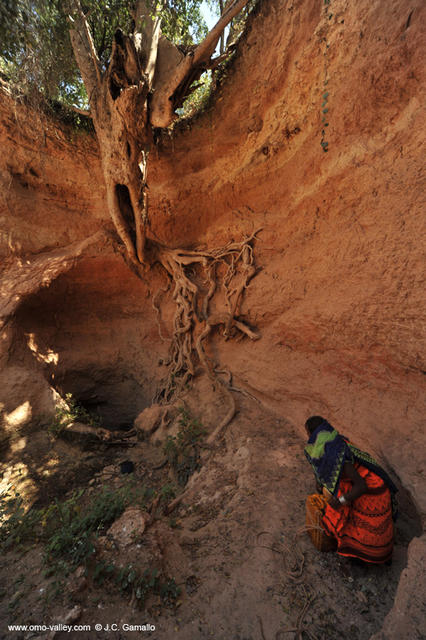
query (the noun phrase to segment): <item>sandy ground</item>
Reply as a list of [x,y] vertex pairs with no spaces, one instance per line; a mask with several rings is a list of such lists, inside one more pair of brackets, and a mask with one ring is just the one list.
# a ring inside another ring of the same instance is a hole
[[[159,511],[155,520],[141,535],[124,548],[108,546],[102,537],[96,552],[122,566],[130,562],[142,568],[155,561],[182,589],[175,605],[165,606],[155,597],[149,599],[144,610],[138,609],[129,595],[123,597],[111,583],[97,588],[90,579],[79,589],[74,574],[64,580],[62,586],[43,576],[42,548],[38,545],[23,553],[9,552],[0,561],[1,600],[0,604],[1,636],[11,640],[49,637],[47,633],[25,632],[7,632],[7,624],[51,624],[63,622],[74,607],[79,607],[78,624],[91,626],[91,632],[56,633],[55,638],[108,638],[121,639],[147,636],[160,639],[271,640],[295,637],[322,640],[368,638],[379,629],[392,604],[400,574],[406,563],[408,541],[418,532],[415,513],[404,494],[400,499],[401,515],[396,528],[394,561],[391,566],[357,565],[332,553],[318,553],[303,530],[306,495],[314,491],[314,480],[303,454],[304,442],[299,434],[285,419],[266,410],[254,399],[237,394],[239,411],[214,449],[203,453],[203,467],[192,479],[182,504],[168,517]],[[167,468],[152,470],[163,458],[162,448],[148,442],[140,442],[132,449],[85,451],[76,456],[76,447],[56,441],[53,447],[60,457],[69,492],[75,486],[88,486],[88,495],[94,494],[107,479],[118,487],[125,481],[119,470],[119,462],[127,458],[135,462],[135,481],[159,488],[172,479]],[[193,415],[198,415],[209,431],[227,410],[219,393],[210,393],[206,383],[187,393],[183,401]],[[155,632],[126,631],[124,626],[149,624],[155,625]],[[53,498],[46,483],[39,497],[42,502]],[[95,624],[118,625],[118,631],[93,629]],[[64,496],[64,487],[55,481],[59,496]],[[43,435],[33,441],[40,449]],[[305,628],[303,636],[296,633]]]

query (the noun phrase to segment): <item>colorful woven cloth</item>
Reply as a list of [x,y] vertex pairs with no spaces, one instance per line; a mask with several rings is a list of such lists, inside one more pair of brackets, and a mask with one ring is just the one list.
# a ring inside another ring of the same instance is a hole
[[323,421],[310,436],[304,451],[307,458],[314,470],[317,480],[334,496],[338,495],[339,483],[345,461],[353,463],[358,462],[381,478],[389,489],[392,495],[392,508],[394,520],[396,516],[396,502],[393,497],[397,489],[387,473],[372,456],[362,451],[353,445],[326,421]]
[[[393,527],[391,493],[382,478],[360,463],[355,462],[354,467],[367,484],[367,492],[356,499],[349,505],[344,505],[337,510],[327,504],[322,522],[327,533],[335,538],[337,542],[337,553],[343,556],[354,557],[370,563],[384,563],[392,558],[394,532]],[[340,481],[337,496],[345,495],[352,488],[352,482],[343,476]]]

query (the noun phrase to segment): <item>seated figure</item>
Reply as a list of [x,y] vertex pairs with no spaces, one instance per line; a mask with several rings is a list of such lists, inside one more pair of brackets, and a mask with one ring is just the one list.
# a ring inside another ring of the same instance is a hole
[[397,489],[388,475],[373,458],[350,443],[347,438],[341,435],[321,416],[313,416],[306,421],[305,426],[309,439],[304,451],[308,460],[312,466],[317,480],[317,486],[329,497],[322,519],[322,526],[328,535],[334,537],[337,543],[337,553],[343,556],[353,557],[369,563],[382,563],[390,561],[392,556],[394,535],[393,520],[396,516],[396,502],[394,498]]

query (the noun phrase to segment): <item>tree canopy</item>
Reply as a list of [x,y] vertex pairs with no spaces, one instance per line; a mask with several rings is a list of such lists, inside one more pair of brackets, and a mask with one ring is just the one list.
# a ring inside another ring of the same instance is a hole
[[[25,93],[39,92],[46,98],[83,107],[87,104],[87,95],[72,50],[63,0],[3,0],[0,4],[0,72]],[[82,0],[81,6],[87,18],[98,58],[104,68],[108,65],[114,33],[119,27],[126,33],[132,30],[132,12],[134,3],[130,0]],[[201,11],[202,0],[161,0],[162,33],[174,43],[184,48],[189,47],[203,38],[207,33],[207,26]],[[207,5],[220,17],[220,0],[208,0]]]

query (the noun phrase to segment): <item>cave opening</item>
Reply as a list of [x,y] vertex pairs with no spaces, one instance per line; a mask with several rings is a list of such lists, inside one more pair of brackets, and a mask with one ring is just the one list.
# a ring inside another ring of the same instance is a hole
[[155,375],[157,360],[156,344],[152,342],[149,349],[140,350],[141,340],[154,321],[150,310],[144,303],[146,292],[143,284],[138,278],[130,276],[120,257],[110,256],[106,258],[84,260],[44,288],[28,297],[20,306],[15,316],[16,338],[14,345],[14,357],[27,360],[37,376],[43,376],[49,385],[63,398],[70,393],[75,402],[89,413],[99,417],[103,427],[113,430],[127,430],[141,411],[151,404],[157,382]]

